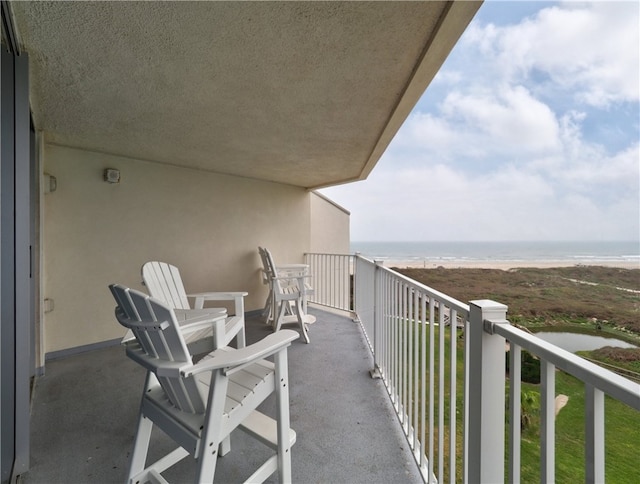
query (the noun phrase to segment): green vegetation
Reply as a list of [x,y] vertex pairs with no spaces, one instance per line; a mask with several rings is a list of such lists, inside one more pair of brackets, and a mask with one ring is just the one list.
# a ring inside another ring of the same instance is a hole
[[521,391],[521,429],[524,430],[531,428],[534,419],[538,414],[540,407],[540,396],[538,392],[534,391]]
[[[556,374],[556,395],[567,395],[568,402],[558,413],[555,424],[556,482],[584,482],[584,439],[585,415],[584,384],[577,379],[559,370]],[[607,482],[618,483],[640,483],[640,468],[637,464],[637,457],[640,452],[640,414],[631,408],[607,396],[605,402],[605,457]],[[539,483],[540,447],[540,385],[522,382],[521,402],[521,483]],[[464,341],[458,336],[456,360],[457,369],[456,390],[456,412],[458,420],[456,427],[457,442],[456,463],[456,477],[462,476],[462,454],[461,449],[463,437],[462,415],[463,409],[463,361]],[[450,331],[445,334],[445,349],[443,353],[445,365],[444,444],[444,468],[445,480],[449,481],[449,465],[450,393],[448,375],[450,364]],[[439,329],[435,329],[436,368],[434,373],[435,403],[435,452],[434,461],[437,472],[438,452],[438,390],[439,386],[438,367],[440,352],[438,347]],[[420,361],[421,354],[416,352],[412,361]],[[506,385],[506,402],[508,406],[508,379]],[[506,464],[508,455],[505,451],[505,476],[507,476]],[[505,439],[508,445],[508,431],[505,429]],[[428,385],[429,374],[424,384]],[[412,403],[419,402],[419,396]],[[423,429],[418,429],[419,435]]]
[[[522,349],[521,354],[521,381],[536,384],[540,383],[541,376],[540,375],[540,360],[527,351]],[[507,352],[505,356],[506,370],[508,374],[510,370],[509,365],[509,354]]]
[[[640,294],[618,289],[622,288],[640,292],[640,270],[631,270],[583,267],[555,269],[520,269],[511,271],[468,269],[402,269],[397,271],[462,301],[477,299],[493,299],[509,306],[509,319],[513,322],[533,329],[566,326],[592,333],[602,331],[635,343],[640,343]],[[569,399],[556,418],[556,482],[584,482],[584,385],[572,376],[558,370],[556,377],[556,395],[566,395]],[[625,483],[640,482],[640,468],[637,464],[637,457],[640,453],[640,413],[606,396],[605,406],[606,444],[606,482]],[[521,402],[522,453],[521,482],[539,482],[540,431],[539,426],[539,385],[523,382]],[[596,351],[580,353],[593,361],[640,374],[640,349],[604,348]],[[457,395],[455,403],[459,420],[456,429],[458,447],[456,463],[456,475],[461,477],[462,401],[463,341],[458,337],[457,346]],[[450,332],[446,331],[444,355],[436,354],[436,362],[443,356],[448,374]],[[523,351],[523,374],[529,366],[535,378],[535,359]],[[449,428],[449,391],[447,379],[445,386],[445,427]],[[445,477],[448,481],[448,429],[442,434],[445,441]],[[438,411],[438,370],[436,365],[434,377],[435,389],[436,415]],[[436,353],[439,333],[436,327]],[[434,435],[436,454],[438,434]],[[412,358],[420,358],[419,351]],[[438,458],[437,454],[434,458],[437,467]]]
[[509,306],[508,317],[514,323],[532,327],[565,326],[570,325],[591,329],[601,327],[603,331],[615,332],[617,337],[640,341],[640,269],[624,269],[600,267],[577,266],[573,267],[544,269],[524,268],[506,271],[495,269],[394,269],[399,272],[464,302],[476,299],[492,299]]
[[[559,371],[556,375],[556,393],[569,396],[566,406],[558,413],[555,424],[556,436],[555,446],[556,450],[556,482],[584,482],[584,410],[585,406],[584,395],[584,386],[580,381],[565,373]],[[640,432],[640,416],[637,411],[613,399],[606,397],[605,404],[605,445],[606,481],[614,483],[640,483],[640,469],[637,464],[637,458],[640,447],[638,436]],[[533,414],[530,426],[523,429],[521,442],[522,462],[522,482],[539,482],[539,414]],[[523,393],[539,392],[537,385],[522,383]]]

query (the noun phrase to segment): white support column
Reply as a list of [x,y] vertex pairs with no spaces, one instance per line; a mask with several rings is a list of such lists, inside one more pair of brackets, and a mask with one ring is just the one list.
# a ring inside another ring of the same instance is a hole
[[509,324],[506,320],[507,306],[490,300],[470,301],[469,352],[468,358],[469,370],[469,410],[468,476],[469,482],[486,483],[504,482],[504,467],[505,385],[505,338],[492,334],[490,321],[499,324]]

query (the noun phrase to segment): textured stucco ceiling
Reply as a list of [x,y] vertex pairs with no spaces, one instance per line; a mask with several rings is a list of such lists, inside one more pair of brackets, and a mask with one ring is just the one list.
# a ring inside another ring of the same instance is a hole
[[30,55],[32,108],[36,127],[45,131],[48,142],[135,158],[313,188],[366,177],[478,8],[480,3],[454,2],[11,2],[21,48]]

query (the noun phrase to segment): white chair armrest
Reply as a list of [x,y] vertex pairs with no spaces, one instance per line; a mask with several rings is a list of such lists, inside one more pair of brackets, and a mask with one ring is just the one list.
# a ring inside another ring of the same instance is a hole
[[195,317],[187,318],[179,322],[181,332],[184,334],[201,329],[208,326],[222,324],[220,325],[225,325],[226,314],[217,314],[214,313],[201,315]]
[[273,279],[282,280],[288,280],[307,279],[312,277],[312,275],[310,274],[303,274],[305,275],[299,274],[301,275],[282,275],[275,277],[271,278]]
[[309,268],[309,264],[287,264],[283,265],[280,265],[276,266],[276,269],[281,270],[305,270]]
[[244,348],[238,349],[225,348],[225,351],[212,352],[208,358],[206,357],[195,365],[186,369],[181,371],[181,376],[188,377],[203,372],[219,369],[227,369],[226,374],[233,373],[233,370],[269,356],[277,352],[290,345],[300,335],[296,332],[291,330],[282,330],[267,336],[258,342]]
[[239,297],[243,297],[248,295],[248,292],[242,291],[235,292],[207,292],[188,294],[187,297],[202,298],[206,300],[233,300]]
[[246,292],[205,292],[201,293],[188,294],[187,297],[195,298],[194,305],[195,309],[204,309],[204,301],[234,301],[235,307],[235,314],[239,316],[244,315],[244,297],[249,294]]
[[[224,328],[226,317],[226,310],[214,308],[212,311],[202,310],[174,310],[181,332],[186,335],[209,326],[213,326],[215,335],[221,330],[218,327]],[[129,328],[120,343],[125,344],[137,338]]]

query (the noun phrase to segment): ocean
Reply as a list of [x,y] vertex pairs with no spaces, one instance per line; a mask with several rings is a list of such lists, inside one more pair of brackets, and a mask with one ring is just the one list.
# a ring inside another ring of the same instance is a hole
[[602,242],[586,241],[564,242],[519,242],[351,242],[351,253],[359,252],[367,258],[384,261],[402,261],[414,264],[423,262],[425,266],[436,265],[440,262],[449,264],[458,262],[463,263],[510,263],[559,262],[571,265],[621,264],[640,268],[640,241]]

